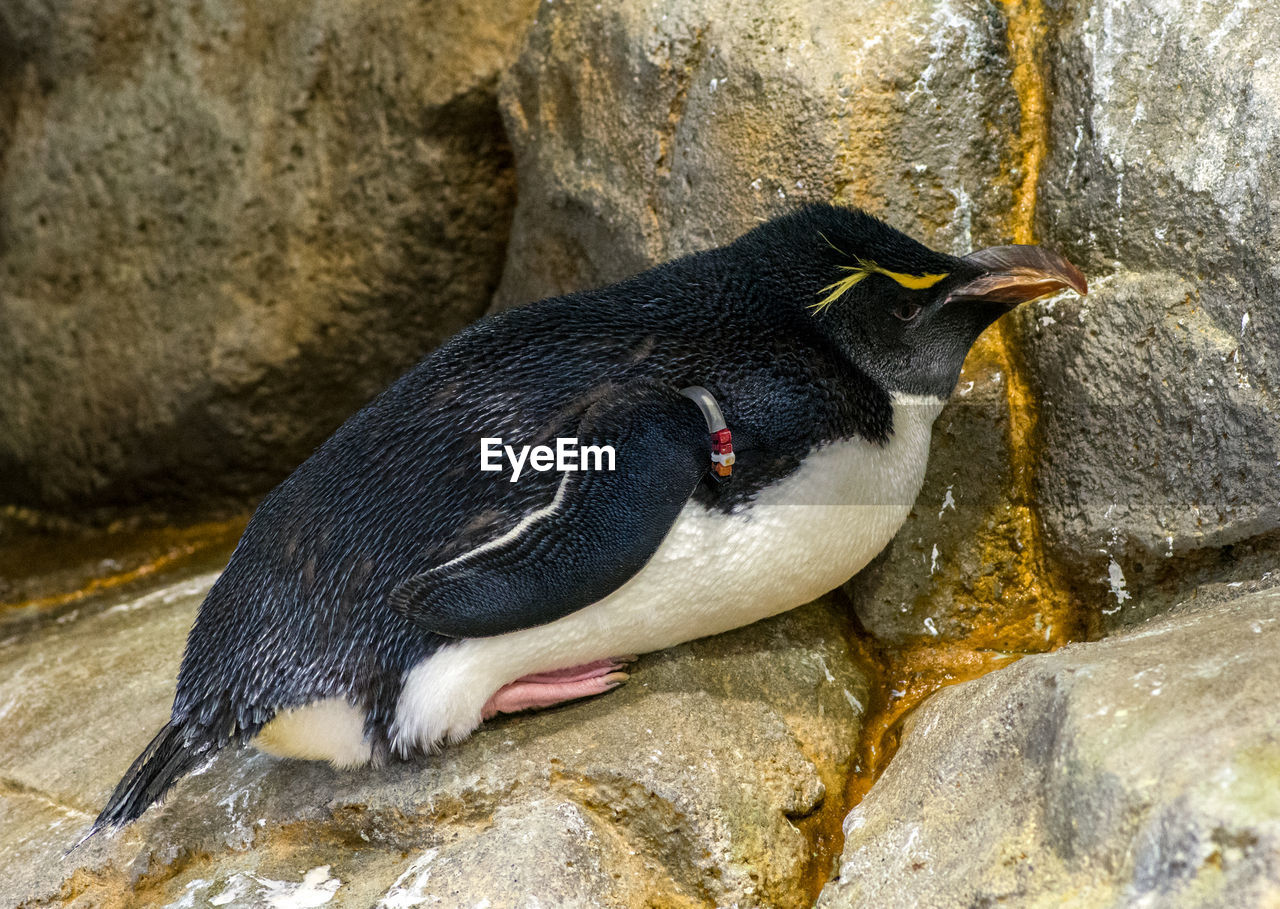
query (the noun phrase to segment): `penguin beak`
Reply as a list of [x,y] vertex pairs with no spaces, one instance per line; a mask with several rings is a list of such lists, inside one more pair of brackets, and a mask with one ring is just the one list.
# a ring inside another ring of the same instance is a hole
[[1010,245],[979,250],[965,257],[963,261],[981,270],[983,274],[952,289],[944,302],[980,300],[1003,304],[1010,310],[1020,304],[1070,287],[1082,295],[1087,294],[1087,282],[1081,271],[1063,257],[1049,250],[1033,245]]

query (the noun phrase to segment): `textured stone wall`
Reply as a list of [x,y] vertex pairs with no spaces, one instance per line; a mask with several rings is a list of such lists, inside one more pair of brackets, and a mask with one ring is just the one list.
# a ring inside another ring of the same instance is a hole
[[18,0],[0,9],[0,389],[0,501],[70,510],[89,505],[257,496],[276,483],[351,413],[433,346],[481,314],[499,278],[514,200],[514,174],[495,99],[497,77],[517,49],[534,3],[347,4],[336,0],[170,3],[86,0],[49,4]]
[[1085,301],[1066,301],[1052,312],[1020,315],[1025,359],[1043,416],[1038,496],[1055,555],[1095,589],[1103,588],[1107,628],[1144,618],[1136,604],[1157,608],[1195,582],[1255,574],[1274,566],[1280,546],[1280,201],[1280,80],[1277,76],[1280,13],[1270,7],[1247,11],[1237,3],[1145,2],[1065,4],[1051,8],[1044,60],[1054,97],[1048,113],[1049,148],[1039,188],[1038,223],[1042,236],[1086,266],[1096,291]]

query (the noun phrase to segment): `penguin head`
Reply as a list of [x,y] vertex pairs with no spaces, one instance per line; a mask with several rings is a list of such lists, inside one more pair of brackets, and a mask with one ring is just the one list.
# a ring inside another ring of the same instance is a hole
[[800,301],[816,329],[887,390],[947,398],[955,388],[965,356],[985,328],[1020,304],[1069,287],[1082,294],[1087,291],[1086,279],[1074,265],[1055,253],[1034,245],[1003,246],[980,250],[960,258],[935,252],[862,211],[817,205],[803,213],[789,231],[795,261],[802,261],[793,243],[806,242],[810,247],[805,278],[809,299]]

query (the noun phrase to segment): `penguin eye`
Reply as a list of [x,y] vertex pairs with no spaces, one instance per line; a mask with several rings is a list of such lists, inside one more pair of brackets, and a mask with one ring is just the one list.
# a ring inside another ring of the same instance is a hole
[[894,315],[899,319],[905,322],[911,321],[917,317],[921,311],[921,306],[913,302],[907,302],[901,304],[895,308]]

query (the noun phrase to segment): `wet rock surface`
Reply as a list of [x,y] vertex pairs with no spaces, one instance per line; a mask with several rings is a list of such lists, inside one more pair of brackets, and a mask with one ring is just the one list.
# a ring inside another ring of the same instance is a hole
[[0,384],[0,501],[69,509],[156,499],[248,498],[268,490],[344,419],[436,344],[481,314],[498,280],[514,201],[514,175],[496,104],[496,78],[517,48],[535,3],[385,3],[365,8],[334,2],[149,4],[115,0],[47,4],[17,1],[0,8]]
[[1280,547],[1280,411],[1276,398],[1280,344],[1280,218],[1280,86],[1273,63],[1280,40],[1280,14],[1273,6],[1243,13],[1238,3],[1152,0],[1051,5],[1045,57],[1053,99],[1048,111],[1049,149],[1039,187],[1038,232],[1089,272],[1093,291],[1085,301],[1067,299],[1050,311],[1021,312],[1025,362],[1041,408],[1042,442],[1037,494],[1056,558],[1073,565],[1084,590],[1106,603],[1102,627],[1121,627],[1173,605],[1197,584],[1256,576],[1275,565]]
[[135,598],[83,607],[46,622],[9,623],[0,639],[6,732],[0,756],[1,903],[29,905],[271,905],[272,895],[331,895],[334,906],[517,905],[534,894],[546,905],[803,906],[811,903],[815,868],[830,859],[814,850],[819,828],[839,825],[844,781],[853,768],[859,723],[869,701],[867,670],[850,651],[840,604],[822,602],[743,630],[640,659],[627,685],[600,699],[490,723],[468,742],[430,757],[377,770],[337,771],[325,765],[279,760],[248,750],[226,752],[174,789],[166,803],[120,834],[96,837],[64,860],[61,853],[79,838],[119,776],[167,715],[184,634],[213,575],[200,575]]
[[1169,615],[1099,642],[1069,645],[1050,655],[1031,656],[983,678],[942,691],[912,717],[901,750],[870,794],[845,820],[846,842],[837,880],[824,890],[819,907],[992,905],[1051,906],[1262,906],[1280,899],[1280,719],[1273,697],[1280,683],[1280,591],[1222,587],[1181,605]]

